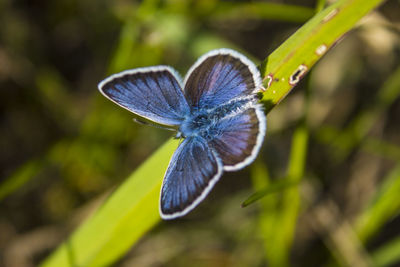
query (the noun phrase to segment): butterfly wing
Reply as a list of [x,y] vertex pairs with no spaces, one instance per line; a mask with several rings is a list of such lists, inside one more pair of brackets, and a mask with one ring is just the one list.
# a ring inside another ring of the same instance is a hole
[[249,164],[254,160],[262,144],[266,129],[266,121],[265,116],[261,108],[258,104],[250,103],[254,106],[232,116],[228,116],[221,120],[216,126],[219,134],[209,141],[209,145],[222,161],[224,166],[224,170],[231,171],[240,169]]
[[125,71],[111,76],[99,83],[98,88],[103,95],[112,101],[126,109],[140,116],[157,123],[165,125],[179,125],[183,119],[184,115],[188,113],[190,109],[183,94],[180,83],[180,79],[176,72],[171,68],[167,66],[158,66],[154,67],[141,68]]
[[185,215],[201,202],[209,192],[220,177],[223,169],[221,161],[217,158],[204,139],[200,137],[186,138],[179,146],[175,152],[171,160],[165,175],[161,191],[160,204],[160,214],[163,219],[173,219]]
[[213,108],[229,101],[235,98],[247,97],[256,92],[261,88],[261,80],[259,72],[254,64],[244,56],[230,49],[220,49],[211,51],[200,58],[189,71],[185,79],[185,88],[184,92],[187,100],[190,106],[196,108]]

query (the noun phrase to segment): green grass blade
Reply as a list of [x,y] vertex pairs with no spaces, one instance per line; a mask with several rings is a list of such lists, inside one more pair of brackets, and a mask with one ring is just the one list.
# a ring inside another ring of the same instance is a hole
[[325,7],[326,1],[327,0],[317,0],[315,8],[316,12],[320,12]]
[[304,170],[308,139],[308,132],[302,124],[296,129],[293,140],[288,171],[288,177],[283,181],[271,185],[266,167],[262,163],[257,162],[252,169],[252,177],[254,188],[259,192],[247,200],[249,202],[260,199],[254,199],[265,193],[268,189],[273,187],[274,192],[280,188],[285,187],[287,188],[279,194],[271,194],[259,201],[261,205],[260,222],[259,221],[260,229],[263,238],[267,261],[272,266],[289,266],[289,257],[291,246],[294,236],[295,228],[300,205],[300,195],[298,186],[292,186],[298,183],[304,174]]
[[32,160],[19,168],[10,176],[0,184],[0,201],[17,190],[23,186],[28,182],[35,176],[40,172],[43,162],[39,160]]
[[[279,242],[275,244],[275,245],[280,256],[278,264],[273,266],[279,266],[288,265],[290,252],[291,247],[294,237],[300,205],[300,192],[298,186],[294,186],[283,192],[282,198],[282,208],[280,222],[280,228],[276,233],[279,237]],[[288,182],[297,183],[303,178],[304,174],[305,162],[307,153],[308,135],[308,131],[304,125],[300,125],[296,130],[293,137],[292,146],[288,171]]]
[[244,19],[266,19],[286,21],[297,22],[304,22],[311,18],[315,13],[314,9],[300,6],[292,5],[263,2],[259,2],[245,3],[240,4],[225,2],[221,2],[213,12],[213,18],[224,19],[235,19],[239,18]]
[[301,123],[301,125],[297,127],[296,131],[294,133],[292,145],[292,149],[290,157],[290,163],[289,167],[288,174],[289,179],[293,182],[298,182],[303,177],[304,173],[307,147],[309,134],[307,129],[305,125]]
[[385,243],[384,245],[372,253],[372,260],[373,262],[375,267],[393,266],[400,261],[400,237],[395,238],[395,239]]
[[169,159],[178,144],[178,140],[170,140],[137,169],[107,200],[94,215],[78,228],[74,234],[59,247],[57,251],[50,256],[41,266],[103,266],[111,263],[119,257],[130,248],[133,243],[137,240],[160,220],[158,209],[158,201],[162,178],[168,165]]
[[365,15],[378,5],[384,0],[340,0],[318,13],[271,54],[262,64],[261,71],[264,78],[264,87],[268,89],[263,95],[262,101],[264,102],[267,112],[271,109],[283,99],[312,66],[325,54],[327,50],[331,47]]
[[[266,258],[269,264],[273,267],[275,262],[280,262],[279,253],[275,252],[276,247],[270,244],[277,244],[279,237],[275,231],[279,225],[279,195],[275,194],[271,194],[261,199],[256,203],[260,205],[259,224],[258,223],[260,235],[263,241]],[[254,190],[260,191],[266,188],[270,185],[270,178],[267,167],[262,160],[257,159],[257,161],[252,165],[251,170],[251,176]]]
[[294,186],[298,185],[298,181],[288,181],[288,178],[283,178],[279,180],[270,184],[264,188],[261,188],[257,187],[258,191],[249,197],[242,203],[242,207],[246,207],[251,204],[270,194],[281,192],[284,190]]
[[380,189],[377,193],[371,204],[363,213],[358,221],[356,225],[356,229],[359,237],[363,242],[365,242],[381,229],[384,224],[395,216],[400,213],[400,200],[399,196],[400,188],[400,165],[399,165],[391,171],[387,177],[385,177],[384,182],[380,187]]

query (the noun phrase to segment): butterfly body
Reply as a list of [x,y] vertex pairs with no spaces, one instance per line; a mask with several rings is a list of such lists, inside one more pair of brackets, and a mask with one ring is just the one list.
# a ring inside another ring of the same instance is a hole
[[100,92],[114,102],[139,116],[151,121],[177,130],[176,139],[181,137],[182,141],[172,157],[164,177],[160,199],[160,214],[163,219],[172,219],[185,215],[201,202],[219,179],[224,171],[233,171],[241,169],[249,164],[254,160],[260,149],[266,129],[266,120],[256,94],[261,87],[261,80],[259,72],[252,62],[237,52],[227,49],[218,49],[210,52],[202,56],[191,68],[182,83],[180,77],[172,68],[165,66],[149,67],[130,70],[115,74],[104,80],[99,85]]
[[253,97],[248,97],[250,98],[236,99],[227,103],[222,104],[216,108],[212,108],[207,110],[193,109],[189,116],[186,117],[182,122],[180,126],[176,137],[179,138],[184,137],[182,138],[199,136],[209,141],[216,137],[218,137],[221,133],[219,126],[220,121],[236,115],[244,111],[249,108],[257,106],[257,98]]

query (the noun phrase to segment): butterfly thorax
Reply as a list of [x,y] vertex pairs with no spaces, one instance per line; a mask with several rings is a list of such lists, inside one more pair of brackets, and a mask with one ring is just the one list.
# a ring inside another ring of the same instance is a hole
[[191,114],[185,118],[179,128],[176,138],[181,138],[194,137],[199,136],[207,140],[211,140],[211,139],[216,137],[220,134],[221,130],[218,126],[218,123],[222,120],[235,115],[243,112],[249,108],[253,107],[257,104],[256,98],[252,97],[248,97],[246,98],[241,98],[235,99],[219,106],[214,108],[207,109],[203,109],[193,108]]

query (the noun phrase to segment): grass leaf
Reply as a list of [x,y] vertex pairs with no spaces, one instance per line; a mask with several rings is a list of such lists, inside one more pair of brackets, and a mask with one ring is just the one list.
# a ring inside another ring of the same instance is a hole
[[158,201],[162,178],[167,167],[170,158],[178,143],[177,140],[172,139],[159,149],[132,174],[106,201],[89,219],[76,230],[74,234],[63,243],[58,250],[49,257],[41,266],[101,266],[109,264],[113,262],[153,226],[160,221],[158,209]]

